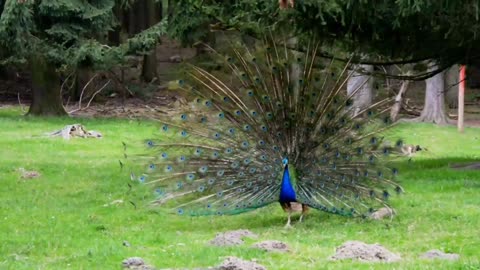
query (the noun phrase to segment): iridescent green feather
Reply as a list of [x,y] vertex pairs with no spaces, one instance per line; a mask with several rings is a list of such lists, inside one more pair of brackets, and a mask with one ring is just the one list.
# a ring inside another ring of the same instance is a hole
[[[350,216],[361,215],[385,204],[392,191],[402,189],[392,180],[397,170],[388,169],[387,163],[396,152],[398,147],[385,146],[379,134],[392,124],[383,113],[387,100],[380,101],[352,116],[352,96],[345,95],[345,88],[352,66],[317,58],[318,45],[311,46],[305,54],[299,56],[267,39],[265,46],[256,48],[234,47],[227,57],[213,50],[214,55],[223,61],[223,68],[211,72],[194,65],[189,66],[186,78],[178,81],[178,89],[193,99],[190,107],[172,117],[157,119],[161,124],[159,139],[147,141],[147,153],[137,157],[147,168],[140,180],[154,189],[157,196],[154,202],[179,214],[199,215],[222,214],[236,214],[255,209],[278,201],[283,170],[282,159],[286,157],[290,160],[291,173],[298,201],[323,211]],[[317,69],[319,61],[326,65],[325,69]]]

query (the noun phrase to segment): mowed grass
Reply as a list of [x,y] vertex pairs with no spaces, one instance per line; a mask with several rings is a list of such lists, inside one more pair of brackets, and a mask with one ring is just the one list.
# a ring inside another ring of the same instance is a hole
[[[249,213],[233,216],[191,218],[165,214],[145,205],[153,198],[145,188],[131,181],[128,170],[120,170],[119,160],[123,158],[122,141],[133,144],[156,135],[156,123],[145,121],[101,119],[39,118],[23,117],[17,108],[0,109],[0,269],[121,269],[121,260],[137,255],[158,268],[192,268],[219,265],[225,256],[237,256],[247,260],[255,259],[269,269],[480,269],[480,171],[456,171],[448,168],[450,163],[480,160],[480,128],[468,128],[464,134],[457,134],[455,127],[442,127],[426,124],[401,124],[393,131],[409,142],[427,147],[428,151],[420,153],[408,163],[406,158],[399,162],[401,172],[399,179],[407,193],[393,198],[391,202],[398,214],[393,220],[373,221],[340,217],[313,210],[303,224],[294,223],[293,229],[283,229],[286,217],[278,204]],[[336,248],[349,239],[381,244],[403,257],[401,262],[387,264],[329,260]],[[248,229],[260,235],[258,240],[247,240],[243,246],[224,248],[209,246],[208,242],[218,232],[236,229]],[[81,123],[88,128],[104,133],[104,139],[75,139],[68,141],[58,138],[46,138],[41,135],[73,123]],[[279,240],[287,243],[292,251],[288,253],[268,253],[250,248],[251,244],[261,240]],[[418,257],[430,248],[461,254],[461,259],[455,262],[422,260]],[[40,172],[42,177],[29,180],[22,179],[17,169],[21,167]],[[107,205],[121,199],[123,203]],[[125,240],[131,245],[123,246]]]

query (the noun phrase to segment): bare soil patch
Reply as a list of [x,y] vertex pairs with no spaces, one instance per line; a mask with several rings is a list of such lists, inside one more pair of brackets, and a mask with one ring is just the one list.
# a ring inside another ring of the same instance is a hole
[[280,241],[272,240],[267,240],[255,244],[251,247],[264,250],[268,252],[276,252],[274,251],[281,252],[286,252],[290,251],[290,250],[287,244]]
[[222,233],[218,233],[214,239],[210,241],[210,245],[219,246],[233,246],[240,245],[244,243],[243,238],[257,238],[258,236],[252,232],[248,230],[244,230],[240,229],[242,230],[229,231]]
[[358,241],[348,241],[336,249],[336,254],[330,258],[336,260],[341,260],[350,259],[357,260],[365,262],[393,262],[398,261],[402,258],[399,255],[395,254],[388,250],[384,247],[378,244],[368,244]]

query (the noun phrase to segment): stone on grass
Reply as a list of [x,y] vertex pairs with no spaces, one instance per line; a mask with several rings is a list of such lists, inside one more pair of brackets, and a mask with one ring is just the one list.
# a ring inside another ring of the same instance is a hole
[[461,257],[460,256],[459,254],[451,253],[445,253],[439,250],[430,250],[420,256],[420,258],[427,259],[434,259],[453,260],[457,260]]
[[272,240],[267,240],[255,244],[251,247],[264,250],[268,252],[276,251],[283,252],[287,252],[289,251],[289,247],[284,243],[280,241]]
[[393,218],[394,214],[395,216],[395,212],[392,208],[384,207],[383,207],[374,212],[370,215],[370,218],[374,220],[380,220],[386,218]]
[[359,260],[365,262],[393,262],[398,261],[402,258],[400,256],[391,252],[382,246],[378,244],[368,244],[358,241],[348,241],[336,249],[336,254],[330,258],[336,260],[341,260],[348,259]]
[[243,244],[244,242],[242,239],[246,237],[251,238],[257,238],[258,236],[250,231],[248,230],[237,230],[233,231],[229,231],[222,233],[218,233],[214,239],[209,242],[211,245],[218,246],[234,246]]

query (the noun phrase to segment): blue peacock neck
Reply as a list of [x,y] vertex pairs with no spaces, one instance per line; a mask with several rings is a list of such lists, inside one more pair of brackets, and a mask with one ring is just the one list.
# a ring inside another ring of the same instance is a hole
[[279,202],[284,203],[292,202],[296,202],[296,194],[291,180],[289,171],[288,166],[288,164],[285,164],[282,180],[280,194]]

